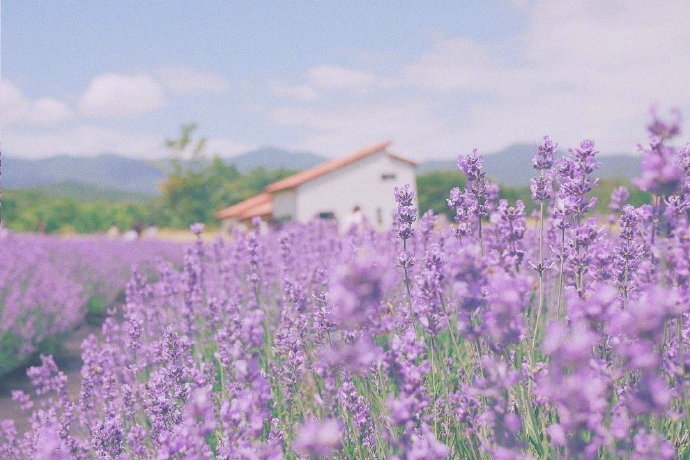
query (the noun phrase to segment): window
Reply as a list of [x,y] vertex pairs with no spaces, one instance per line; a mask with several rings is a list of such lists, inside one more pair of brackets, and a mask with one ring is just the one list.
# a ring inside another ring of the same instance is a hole
[[322,212],[318,213],[318,217],[321,219],[331,220],[335,219],[335,215],[333,212],[327,211],[326,212]]
[[381,179],[384,181],[389,180],[395,180],[396,178],[396,174],[392,173],[385,173],[381,175]]

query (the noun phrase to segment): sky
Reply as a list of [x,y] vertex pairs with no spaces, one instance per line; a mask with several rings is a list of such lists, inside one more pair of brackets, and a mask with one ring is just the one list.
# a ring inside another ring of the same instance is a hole
[[166,157],[165,139],[177,137],[182,123],[197,122],[199,135],[208,138],[207,153],[228,157],[265,145],[335,157],[390,139],[394,152],[418,161],[452,158],[475,148],[488,154],[516,143],[536,143],[546,134],[566,148],[586,138],[595,140],[602,153],[636,153],[653,104],[663,113],[676,106],[690,118],[690,2],[686,1],[470,1],[265,1],[174,1],[102,0],[98,2],[5,0],[1,3],[0,86],[0,147],[5,154],[31,159],[64,153],[90,156],[108,152],[146,159]]

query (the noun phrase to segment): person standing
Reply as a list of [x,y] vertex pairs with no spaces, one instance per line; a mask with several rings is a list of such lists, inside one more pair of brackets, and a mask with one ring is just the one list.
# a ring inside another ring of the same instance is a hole
[[355,205],[352,210],[345,223],[345,230],[348,232],[353,231],[357,231],[361,230],[364,226],[366,222],[365,217],[359,205]]

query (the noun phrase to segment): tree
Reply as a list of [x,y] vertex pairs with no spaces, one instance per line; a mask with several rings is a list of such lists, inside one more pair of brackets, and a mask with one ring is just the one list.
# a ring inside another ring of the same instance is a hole
[[194,133],[199,126],[194,123],[182,124],[179,137],[172,139],[167,139],[165,142],[166,146],[171,153],[170,162],[174,174],[179,174],[187,166],[195,167],[204,157],[207,138],[194,138]]
[[205,139],[194,138],[195,124],[182,125],[180,137],[165,142],[171,152],[171,169],[169,175],[161,185],[163,206],[170,224],[177,227],[184,227],[193,222],[211,223],[215,221],[213,213],[219,209],[236,203],[260,192],[267,185],[294,172],[286,170],[269,170],[258,168],[245,175],[241,174],[234,165],[226,162],[216,155],[209,162],[205,157]]

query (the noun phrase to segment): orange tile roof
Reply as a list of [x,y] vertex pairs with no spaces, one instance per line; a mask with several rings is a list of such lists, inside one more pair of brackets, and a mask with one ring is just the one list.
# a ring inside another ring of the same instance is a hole
[[382,151],[391,158],[416,166],[417,163],[386,151],[391,142],[387,141],[356,152],[349,156],[325,162],[268,185],[264,192],[216,212],[215,216],[220,219],[235,218],[242,220],[257,216],[264,216],[272,214],[273,208],[271,193],[296,187],[325,174],[347,166],[369,156]]
[[[268,185],[264,190],[270,193],[297,187],[307,182],[330,172],[340,169],[378,152],[385,151],[391,142],[387,141],[364,149],[356,152],[349,156],[325,162]],[[416,163],[393,154],[386,152],[389,157],[405,162],[416,167]]]
[[411,160],[405,158],[393,153],[387,152],[387,155],[391,158],[404,162],[416,168],[417,164],[417,163]]
[[272,200],[267,201],[245,210],[238,216],[240,220],[249,219],[256,216],[270,216],[273,212],[273,204]]
[[[266,193],[261,193],[252,197],[216,212],[215,216],[220,219],[236,217],[242,219],[256,215],[260,215],[271,214],[273,206],[270,194]],[[265,211],[259,214],[254,214],[255,210]],[[270,211],[266,212],[267,207],[270,207]]]

